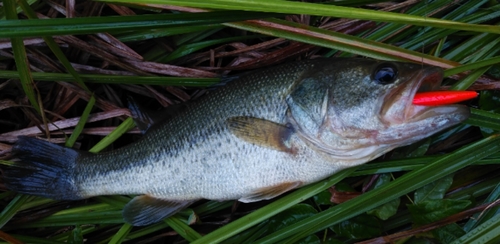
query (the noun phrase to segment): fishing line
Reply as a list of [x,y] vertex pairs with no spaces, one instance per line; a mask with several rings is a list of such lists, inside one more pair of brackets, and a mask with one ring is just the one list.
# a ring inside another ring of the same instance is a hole
[[[428,8],[428,0],[423,0],[425,1],[424,14],[424,22],[427,22]],[[421,51],[423,55],[425,52],[425,47],[426,43],[424,38],[423,40],[423,44],[421,48],[422,49]],[[423,68],[424,64],[424,59],[422,55],[421,60],[421,65]],[[425,25],[423,31],[424,29],[423,34],[424,36],[426,31],[426,26]]]

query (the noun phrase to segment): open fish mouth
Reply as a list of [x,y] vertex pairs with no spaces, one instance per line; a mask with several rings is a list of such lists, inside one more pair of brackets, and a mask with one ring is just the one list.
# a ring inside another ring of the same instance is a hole
[[443,73],[442,69],[435,67],[426,67],[421,70],[409,81],[403,84],[398,88],[386,95],[381,112],[382,120],[387,123],[392,124],[396,124],[409,123],[424,120],[442,115],[446,115],[448,117],[456,115],[465,114],[468,116],[469,110],[466,106],[455,104],[439,106],[430,106],[414,105],[413,100],[417,92],[423,92],[439,90],[441,81],[443,78]]

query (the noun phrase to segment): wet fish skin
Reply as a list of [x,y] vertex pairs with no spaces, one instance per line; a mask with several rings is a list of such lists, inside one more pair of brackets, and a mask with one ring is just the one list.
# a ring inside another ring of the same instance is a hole
[[442,71],[437,68],[406,63],[386,62],[363,59],[316,59],[290,63],[246,75],[209,94],[194,102],[184,111],[163,123],[154,126],[137,142],[113,151],[96,154],[77,151],[29,138],[22,138],[15,147],[21,162],[4,176],[7,187],[18,192],[58,199],[79,199],[102,195],[129,194],[142,195],[133,199],[124,209],[125,220],[135,225],[144,225],[156,222],[186,206],[190,202],[203,198],[217,200],[237,199],[243,202],[249,202],[272,198],[287,191],[325,178],[342,169],[365,163],[396,147],[407,145],[463,121],[468,117],[469,109],[458,104],[438,107],[412,106],[411,99],[422,82],[435,90],[442,77]]

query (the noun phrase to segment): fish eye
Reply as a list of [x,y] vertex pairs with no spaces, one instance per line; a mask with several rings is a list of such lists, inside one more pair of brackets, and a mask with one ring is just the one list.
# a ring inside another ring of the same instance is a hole
[[372,75],[372,79],[376,81],[377,83],[385,85],[386,84],[390,84],[396,81],[398,73],[396,67],[390,64],[382,64],[377,67]]

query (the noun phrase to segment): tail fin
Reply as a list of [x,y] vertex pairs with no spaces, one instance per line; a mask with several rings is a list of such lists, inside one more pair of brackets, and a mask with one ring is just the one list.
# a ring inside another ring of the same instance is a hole
[[29,137],[19,137],[19,140],[12,150],[20,161],[8,166],[4,173],[4,182],[8,189],[21,193],[61,200],[73,200],[82,199],[78,193],[78,188],[75,184],[73,178],[74,170],[79,153],[78,151],[64,147],[45,141]]

